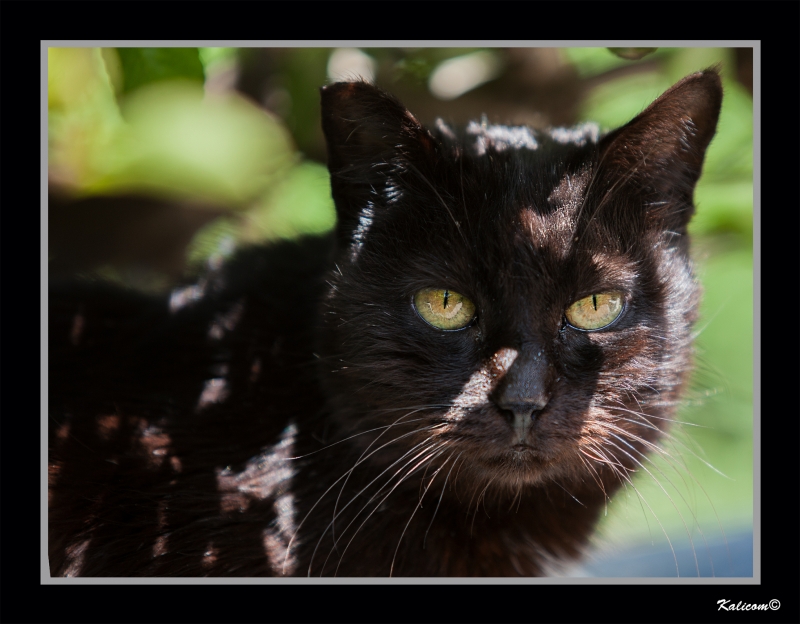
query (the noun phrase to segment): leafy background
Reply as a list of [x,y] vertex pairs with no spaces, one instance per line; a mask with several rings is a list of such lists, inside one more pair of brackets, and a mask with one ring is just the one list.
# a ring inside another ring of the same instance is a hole
[[597,537],[598,559],[616,565],[613,553],[668,552],[673,575],[680,550],[688,547],[698,558],[680,562],[680,575],[696,575],[714,556],[714,546],[753,529],[753,165],[752,50],[720,48],[522,48],[504,49],[432,48],[266,48],[52,48],[48,50],[48,268],[51,279],[74,274],[93,274],[144,290],[162,292],[205,264],[219,262],[239,245],[324,232],[335,224],[319,118],[319,86],[343,77],[366,76],[398,96],[425,123],[439,116],[462,123],[485,112],[492,121],[548,126],[594,120],[607,130],[627,122],[674,82],[690,73],[716,64],[722,71],[725,94],[721,119],[696,191],[697,215],[691,225],[697,270],[705,291],[697,337],[697,368],[691,389],[667,447],[671,456],[645,465],[633,484],[611,499]]

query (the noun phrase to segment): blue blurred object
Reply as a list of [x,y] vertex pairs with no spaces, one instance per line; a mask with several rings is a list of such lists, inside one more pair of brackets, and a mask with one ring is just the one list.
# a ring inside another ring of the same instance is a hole
[[711,540],[706,544],[700,539],[695,540],[694,547],[687,540],[681,543],[673,543],[674,553],[668,544],[646,545],[638,546],[625,551],[609,554],[594,553],[582,566],[571,573],[571,577],[623,577],[627,578],[648,577],[679,577],[683,578],[700,577],[753,577],[753,534],[750,530],[737,532],[729,536],[726,540],[722,538]]

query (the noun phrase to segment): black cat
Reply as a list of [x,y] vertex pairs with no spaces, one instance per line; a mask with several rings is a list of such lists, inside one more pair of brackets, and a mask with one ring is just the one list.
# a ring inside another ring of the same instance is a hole
[[49,557],[53,576],[96,575],[498,576],[547,574],[556,563],[579,556],[607,499],[657,446],[661,431],[672,417],[689,373],[699,290],[688,254],[687,224],[693,213],[693,190],[718,119],[722,95],[719,75],[711,70],[685,77],[631,122],[600,138],[594,126],[544,131],[474,122],[458,130],[441,122],[427,130],[395,98],[364,82],[338,83],[322,88],[322,116],[338,223],[332,236],[243,250],[228,264],[162,300],[101,285],[50,285],[50,442]]

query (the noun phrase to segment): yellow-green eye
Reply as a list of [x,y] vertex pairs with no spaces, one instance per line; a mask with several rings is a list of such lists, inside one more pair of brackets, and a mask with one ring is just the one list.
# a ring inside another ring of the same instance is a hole
[[565,314],[568,322],[575,328],[586,330],[594,330],[603,328],[609,325],[617,319],[623,310],[623,293],[616,291],[602,293],[594,294],[583,298],[571,304],[567,309]]
[[449,289],[424,288],[415,294],[413,300],[414,306],[422,319],[435,328],[443,330],[456,330],[464,328],[471,322],[475,315],[475,305],[466,297]]

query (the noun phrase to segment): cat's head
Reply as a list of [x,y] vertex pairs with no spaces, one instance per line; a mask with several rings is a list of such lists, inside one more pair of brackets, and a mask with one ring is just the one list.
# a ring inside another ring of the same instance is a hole
[[373,434],[352,439],[365,445],[382,433],[373,450],[391,439],[430,458],[458,458],[469,475],[511,486],[591,473],[599,466],[631,465],[672,412],[691,365],[691,325],[695,321],[699,292],[687,253],[687,224],[693,212],[693,194],[707,147],[715,131],[722,95],[719,74],[711,70],[685,77],[626,125],[600,138],[594,125],[544,131],[474,122],[457,130],[440,121],[427,129],[393,97],[364,82],[338,83],[322,89],[323,128],[327,139],[332,191],[338,214],[337,253],[322,311],[321,357],[323,374],[339,424],[350,435],[382,426]]

